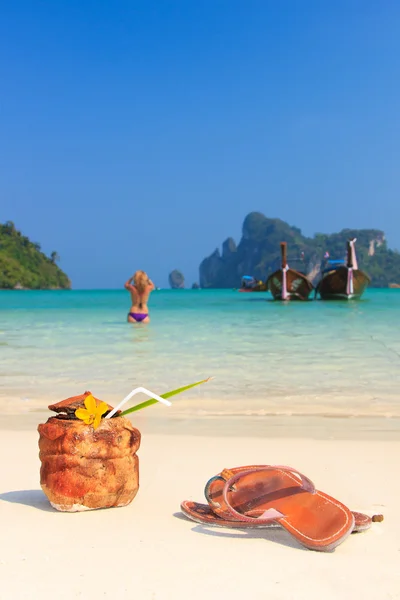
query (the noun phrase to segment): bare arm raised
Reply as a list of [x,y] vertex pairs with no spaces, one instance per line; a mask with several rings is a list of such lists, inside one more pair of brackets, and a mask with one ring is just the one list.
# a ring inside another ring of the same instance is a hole
[[132,283],[134,276],[133,276],[129,278],[124,285],[125,289],[126,289],[131,292],[134,291],[134,285]]

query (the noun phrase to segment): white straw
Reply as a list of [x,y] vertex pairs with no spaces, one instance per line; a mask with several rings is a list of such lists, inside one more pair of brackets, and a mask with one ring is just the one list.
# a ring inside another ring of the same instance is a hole
[[154,399],[163,404],[167,406],[172,406],[171,402],[152,392],[142,387],[138,387],[140,388],[136,388],[121,401],[105,418],[110,418],[129,400],[135,395],[139,393],[145,393],[149,398]]

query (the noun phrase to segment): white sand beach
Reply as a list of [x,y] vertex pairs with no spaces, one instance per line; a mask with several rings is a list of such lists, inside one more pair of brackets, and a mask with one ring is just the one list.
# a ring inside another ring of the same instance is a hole
[[[39,485],[38,433],[33,429],[15,431],[9,428],[1,431],[0,505],[1,509],[0,598],[4,600],[53,599],[137,598],[141,600],[162,600],[240,598],[285,600],[320,599],[379,600],[400,598],[400,521],[397,514],[400,495],[398,471],[400,441],[334,440],[276,437],[252,437],[185,435],[162,435],[147,432],[144,426],[140,451],[140,491],[129,507],[79,513],[60,513],[51,508]],[[374,524],[368,532],[352,535],[332,553],[318,553],[303,548],[287,533],[279,529],[250,531],[202,527],[183,518],[179,509],[181,500],[190,499],[202,502],[204,483],[223,468],[256,463],[285,464],[295,467],[310,477],[319,489],[334,496],[352,509],[371,514],[384,513],[385,521]]]

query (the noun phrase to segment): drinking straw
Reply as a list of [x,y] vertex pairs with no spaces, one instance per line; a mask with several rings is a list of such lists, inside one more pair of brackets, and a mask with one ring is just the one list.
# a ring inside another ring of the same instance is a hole
[[104,418],[110,418],[129,400],[135,395],[139,393],[145,393],[149,398],[154,399],[163,404],[167,406],[171,406],[172,404],[171,402],[152,392],[143,387],[138,387],[133,390]]

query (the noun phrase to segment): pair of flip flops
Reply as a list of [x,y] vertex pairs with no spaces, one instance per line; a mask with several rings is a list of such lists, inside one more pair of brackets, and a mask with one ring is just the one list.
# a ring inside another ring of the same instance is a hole
[[181,509],[185,516],[198,523],[206,525],[233,528],[264,528],[280,526],[284,528],[302,545],[313,550],[330,551],[343,542],[351,533],[364,531],[370,528],[373,521],[380,521],[384,518],[378,514],[372,518],[362,513],[350,511],[347,507],[335,499],[322,492],[317,490],[310,479],[293,468],[285,466],[253,465],[224,470],[206,483],[205,494],[208,504],[202,504],[191,501],[184,501],[181,505]]

